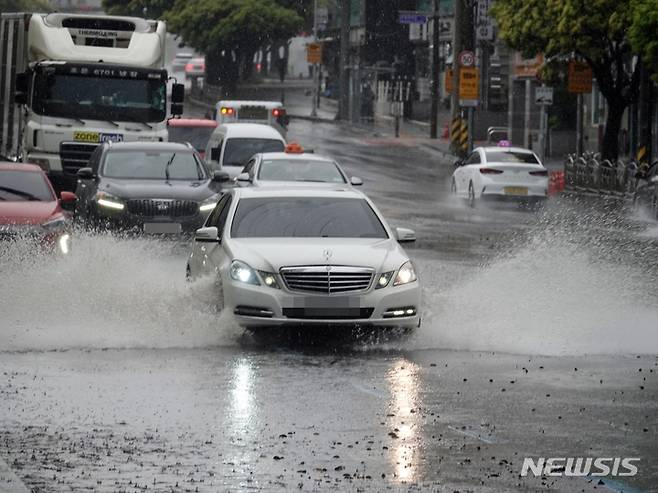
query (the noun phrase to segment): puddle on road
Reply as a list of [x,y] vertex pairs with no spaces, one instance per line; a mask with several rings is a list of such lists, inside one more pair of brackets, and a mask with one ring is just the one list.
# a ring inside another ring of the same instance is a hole
[[[383,337],[360,334],[337,347],[360,350],[455,349],[541,354],[658,353],[658,297],[656,293],[658,246],[653,239],[641,236],[644,230],[618,214],[604,212],[592,217],[576,207],[556,206],[539,215],[537,225],[519,233],[519,241],[503,255],[483,267],[439,260],[416,258],[424,285],[423,327],[411,337]],[[227,317],[217,313],[209,279],[189,284],[183,279],[187,247],[153,240],[81,235],[76,238],[72,254],[66,258],[26,255],[17,244],[0,254],[0,270],[3,279],[0,300],[0,351],[57,350],[75,348],[186,348],[224,346],[270,347],[262,339],[254,343]],[[284,348],[298,343],[274,338],[270,344]]]

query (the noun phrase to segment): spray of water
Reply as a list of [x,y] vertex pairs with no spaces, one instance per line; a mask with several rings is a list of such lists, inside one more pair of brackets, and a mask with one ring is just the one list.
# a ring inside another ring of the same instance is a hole
[[[658,297],[656,293],[658,246],[652,239],[642,239],[641,231],[617,211],[604,209],[597,212],[584,213],[582,207],[558,204],[542,215],[534,228],[503,254],[488,264],[476,269],[448,287],[428,285],[425,290],[425,324],[412,342],[414,348],[446,348],[554,355],[599,354],[658,353]],[[427,278],[442,280],[440,267],[423,265]]]
[[168,243],[155,240],[118,238],[110,235],[92,236],[83,234],[75,236],[72,252],[66,257],[28,251],[31,245],[20,242],[8,244],[0,255],[0,271],[2,275],[2,294],[0,298],[0,350],[41,350],[79,348],[193,347],[234,344],[236,328],[228,318],[217,313],[212,282],[208,279],[193,283],[185,282],[185,250]]

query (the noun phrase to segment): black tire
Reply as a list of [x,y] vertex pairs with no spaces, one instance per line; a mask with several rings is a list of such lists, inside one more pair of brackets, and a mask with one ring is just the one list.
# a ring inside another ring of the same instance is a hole
[[191,272],[189,264],[187,264],[186,267],[186,271],[185,278],[187,282],[191,282]]
[[470,208],[475,208],[476,206],[476,201],[474,188],[472,182],[469,182],[468,199],[468,204]]

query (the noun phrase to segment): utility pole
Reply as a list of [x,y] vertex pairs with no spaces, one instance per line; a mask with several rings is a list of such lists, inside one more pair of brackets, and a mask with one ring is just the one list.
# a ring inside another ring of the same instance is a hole
[[[319,73],[319,64],[314,62],[313,67],[313,98],[311,114],[312,118],[317,116],[318,102],[319,93],[318,89]],[[317,32],[318,28],[317,23],[317,0],[314,0],[314,8],[313,13],[314,17],[313,22],[313,33],[314,43],[318,43],[318,36]]]
[[439,68],[439,17],[438,0],[433,0],[432,32],[432,64],[431,101],[430,124],[430,137],[434,139],[438,138],[438,119],[440,92],[439,81],[440,75]]
[[338,115],[340,120],[349,120],[349,94],[350,90],[349,79],[349,49],[350,43],[349,39],[350,23],[351,0],[340,0],[340,37],[339,84],[339,110]]
[[[458,0],[454,2],[453,42],[452,45],[452,60],[453,82],[452,86],[453,90],[451,96],[451,119],[453,123],[457,119],[461,118],[461,114],[459,102],[459,68],[458,58],[459,54],[462,50],[462,44],[461,27],[463,16],[463,4],[464,0]],[[459,153],[457,140],[451,143],[453,152]]]

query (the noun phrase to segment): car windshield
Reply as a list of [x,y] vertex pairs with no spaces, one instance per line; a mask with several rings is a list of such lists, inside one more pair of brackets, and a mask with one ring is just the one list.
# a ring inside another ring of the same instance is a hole
[[540,164],[533,153],[510,151],[486,151],[486,158],[488,163],[512,163],[535,164]]
[[223,165],[230,166],[244,166],[254,154],[268,152],[280,152],[284,150],[284,144],[281,140],[256,138],[229,138],[224,149]]
[[363,199],[326,197],[268,197],[266,198],[246,198],[239,201],[232,223],[231,236],[235,238],[305,237],[310,238],[328,237],[333,238],[388,238],[386,230],[369,204]]
[[169,142],[178,142],[183,143],[188,142],[198,151],[203,152],[214,129],[213,127],[193,127],[171,126],[168,128]]
[[50,74],[38,73],[35,79],[34,102],[34,111],[39,114],[56,117],[104,120],[160,122],[166,118],[166,83],[159,79],[137,79],[98,77],[62,74]]
[[43,174],[36,172],[32,172],[16,170],[0,170],[0,201],[55,201],[56,199]]
[[192,152],[186,151],[117,151],[108,152],[105,158],[102,172],[103,176],[111,178],[168,180],[187,180],[194,181],[206,178],[206,173],[203,167]]
[[262,161],[259,168],[258,179],[264,181],[298,181],[317,182],[340,183],[345,183],[347,182],[335,163],[331,161],[325,160],[283,159],[269,159]]

